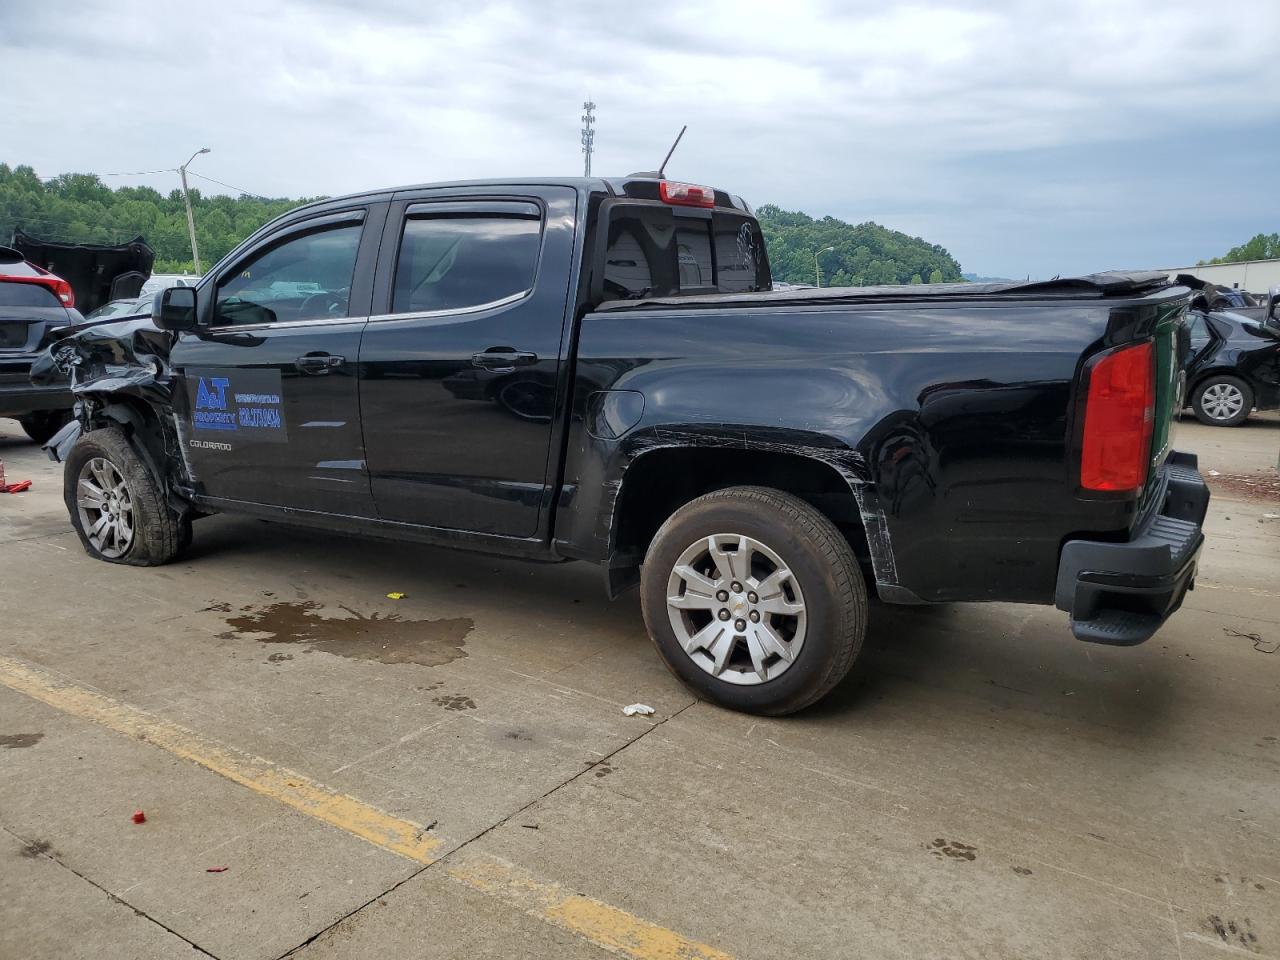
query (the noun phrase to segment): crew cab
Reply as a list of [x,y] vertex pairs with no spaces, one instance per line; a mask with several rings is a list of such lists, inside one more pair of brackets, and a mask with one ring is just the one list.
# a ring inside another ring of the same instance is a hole
[[299,207],[266,225],[215,266],[197,287],[162,291],[151,318],[98,326],[52,347],[44,372],[70,371],[79,417],[48,445],[63,467],[70,519],[90,556],[143,566],[171,561],[190,539],[192,520],[220,512],[547,561],[580,560],[601,565],[611,595],[639,583],[647,628],[669,668],[706,699],[765,715],[795,712],[829,692],[859,659],[872,593],[884,602],[1009,601],[1058,605],[1080,640],[1120,645],[1145,641],[1179,605],[1195,577],[1208,494],[1193,457],[1172,449],[1174,416],[1181,405],[1188,291],[1158,274],[1111,275],[1025,284],[982,283],[772,291],[767,250],[748,204],[721,190],[638,175],[628,178],[487,181],[411,187],[355,195]]

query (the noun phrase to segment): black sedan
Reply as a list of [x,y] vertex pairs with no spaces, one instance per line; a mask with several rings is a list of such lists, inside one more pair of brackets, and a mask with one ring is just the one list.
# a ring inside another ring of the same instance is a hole
[[1190,337],[1190,351],[1187,363],[1187,403],[1200,422],[1216,426],[1235,426],[1244,422],[1254,408],[1265,410],[1280,407],[1280,321],[1263,315],[1253,318],[1237,312],[1193,310],[1187,320]]

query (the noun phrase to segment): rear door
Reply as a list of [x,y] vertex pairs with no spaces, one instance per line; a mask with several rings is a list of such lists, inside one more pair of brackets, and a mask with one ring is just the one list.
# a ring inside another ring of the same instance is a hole
[[445,189],[399,194],[392,203],[383,238],[373,316],[365,332],[360,353],[360,395],[367,459],[378,516],[388,520],[468,532],[523,538],[535,536],[551,499],[557,394],[573,257],[577,191],[566,187],[529,186],[466,194]]
[[180,335],[169,359],[185,388],[174,392],[188,465],[203,494],[212,498],[327,513],[369,517],[374,515],[360,430],[356,368],[361,334],[368,319],[373,270],[386,204],[362,204],[293,221],[256,240],[200,288],[201,328]]

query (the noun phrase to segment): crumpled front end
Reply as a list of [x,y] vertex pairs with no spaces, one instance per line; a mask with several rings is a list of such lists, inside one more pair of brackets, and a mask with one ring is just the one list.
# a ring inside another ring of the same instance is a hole
[[170,462],[166,454],[177,449],[172,409],[174,383],[168,363],[172,335],[156,328],[147,317],[87,327],[52,344],[32,365],[31,380],[36,386],[57,383],[68,377],[75,402],[75,418],[44,446],[51,459],[61,463],[82,431],[113,425],[120,426],[155,468]]

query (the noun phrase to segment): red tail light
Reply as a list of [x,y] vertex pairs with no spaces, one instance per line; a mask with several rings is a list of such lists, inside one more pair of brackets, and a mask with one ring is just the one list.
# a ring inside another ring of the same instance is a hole
[[65,307],[69,308],[74,307],[75,302],[73,290],[68,282],[58,277],[52,277],[51,289]]
[[710,187],[678,182],[661,181],[659,187],[661,200],[669,204],[700,207],[715,207],[715,190]]
[[1091,361],[1086,370],[1087,395],[1081,456],[1080,485],[1088,490],[1129,492],[1140,490],[1146,482],[1154,420],[1154,349],[1150,341],[1108,352]]
[[50,290],[59,300],[64,307],[71,308],[75,305],[74,293],[69,283],[61,278],[41,269],[41,275],[35,276],[21,276],[7,275],[0,277],[4,282],[17,283],[26,283],[44,286]]

